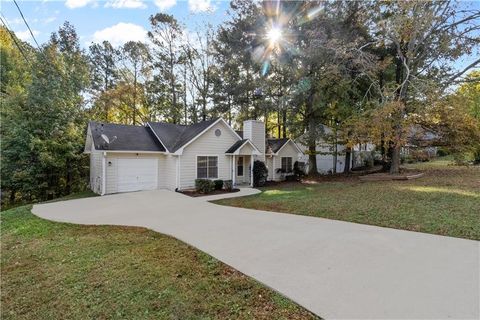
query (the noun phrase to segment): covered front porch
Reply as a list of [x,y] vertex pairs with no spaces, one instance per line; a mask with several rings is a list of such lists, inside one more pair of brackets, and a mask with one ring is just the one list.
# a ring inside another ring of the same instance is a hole
[[231,179],[234,186],[253,186],[253,164],[256,156],[261,154],[251,141],[247,139],[238,141],[227,150],[226,154],[231,156]]
[[252,180],[253,172],[253,163],[254,157],[251,155],[232,155],[232,181],[234,186],[253,186],[253,178]]

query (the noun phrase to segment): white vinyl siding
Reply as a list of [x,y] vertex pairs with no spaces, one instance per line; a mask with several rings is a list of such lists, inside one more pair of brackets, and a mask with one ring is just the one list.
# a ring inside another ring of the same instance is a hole
[[[334,163],[334,154],[325,154],[326,153],[334,152],[330,146],[323,146],[317,146],[317,150],[324,154],[322,154],[318,154],[316,158],[317,164],[317,170],[321,173],[327,173],[333,171]],[[344,171],[345,161],[345,155],[337,155],[337,161],[336,168],[338,174]],[[345,145],[337,145],[337,152],[341,152],[345,150]]]
[[[333,171],[333,164],[334,156],[331,154],[324,154],[327,153],[332,153],[332,146],[326,144],[321,141],[319,141],[316,147],[316,151],[320,153],[316,155],[316,159],[317,167],[318,172],[322,174],[326,174]],[[337,173],[343,172],[345,164],[345,155],[337,155]],[[345,146],[340,144],[336,146],[341,154],[345,149]],[[307,163],[309,159],[308,155],[304,155],[300,161]],[[300,148],[305,151],[308,150],[308,147],[300,144],[299,145]]]
[[92,191],[98,194],[101,194],[102,190],[103,177],[102,174],[102,152],[96,151],[92,151],[90,154],[90,187]]
[[284,158],[288,157],[292,158],[291,162],[292,166],[292,170],[293,168],[294,162],[299,161],[299,156],[302,154],[299,154],[299,150],[297,149],[292,141],[288,141],[286,145],[281,148],[277,156],[274,156],[273,163],[274,163],[273,168],[273,180],[277,181],[281,179],[281,174],[276,172],[278,168],[282,168],[282,162],[281,158],[284,157]]
[[[205,155],[212,156],[218,156],[218,179],[227,180],[231,179],[232,158],[224,153],[239,139],[234,134],[231,129],[226,126],[223,122],[219,122],[204,133],[184,149],[183,153],[180,157],[180,183],[179,188],[182,189],[194,188],[194,182],[197,176],[197,156]],[[221,134],[218,138],[215,134],[216,129],[221,129]]]
[[268,171],[268,175],[267,180],[270,181],[274,179],[274,166],[273,162],[274,156],[269,156],[267,157],[266,158],[266,164]]
[[[177,172],[177,162],[178,156],[166,155],[164,159],[165,159],[164,165],[163,168],[163,172],[161,171],[159,172],[160,178],[161,176],[164,180],[163,187],[171,190],[175,190],[176,186]],[[161,181],[160,184],[162,183]]]
[[238,150],[238,154],[241,155],[250,155],[254,152],[254,148],[249,144],[251,143],[246,143],[245,145],[240,148],[240,150]]
[[259,159],[257,160],[265,161],[265,125],[263,122],[255,120],[248,120],[243,122],[243,126],[244,124],[243,131],[244,139],[250,139],[257,149],[260,151],[261,155],[257,156],[254,156],[254,159]]

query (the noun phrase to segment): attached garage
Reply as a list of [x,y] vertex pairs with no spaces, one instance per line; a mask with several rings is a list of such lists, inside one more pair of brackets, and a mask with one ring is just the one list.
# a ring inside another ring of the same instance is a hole
[[157,189],[158,183],[158,159],[154,158],[118,158],[116,161],[117,167],[116,174],[117,192],[126,192]]
[[102,195],[123,192],[128,192],[159,189],[166,186],[166,179],[159,179],[160,172],[164,172],[166,163],[165,158],[166,150],[150,129],[144,126],[119,125],[90,122],[87,131],[87,136],[85,148],[85,152],[90,154],[90,185],[93,191]]

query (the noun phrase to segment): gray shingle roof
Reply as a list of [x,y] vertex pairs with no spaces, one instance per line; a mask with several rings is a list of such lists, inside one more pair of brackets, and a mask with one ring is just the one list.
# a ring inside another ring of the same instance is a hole
[[152,128],[154,132],[165,146],[169,152],[175,152],[207,128],[212,124],[218,120],[218,118],[189,125],[182,125],[166,123],[156,122],[148,122],[148,125]]
[[287,143],[289,139],[287,138],[282,138],[280,139],[266,139],[266,150],[271,149],[272,153],[275,153]]
[[[134,151],[153,151],[166,152],[165,148],[160,144],[150,129],[144,126],[124,125],[116,124],[100,123],[91,121],[89,123],[91,130],[94,145],[96,150]],[[108,145],[101,136],[103,134],[109,138],[110,142]]]
[[233,153],[245,143],[248,139],[243,139],[235,142],[225,153],[229,154]]

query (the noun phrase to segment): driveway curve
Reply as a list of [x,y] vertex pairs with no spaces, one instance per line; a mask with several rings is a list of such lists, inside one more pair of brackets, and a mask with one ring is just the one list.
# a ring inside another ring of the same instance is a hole
[[[166,190],[128,193],[35,205],[32,211],[38,216],[50,220],[81,224],[142,226],[177,238],[203,251],[285,295],[320,316],[329,319],[406,319],[478,319],[480,315],[480,275],[480,242],[311,217],[221,206],[205,201],[220,197],[193,198]],[[239,195],[256,192],[252,189],[243,189]]]

